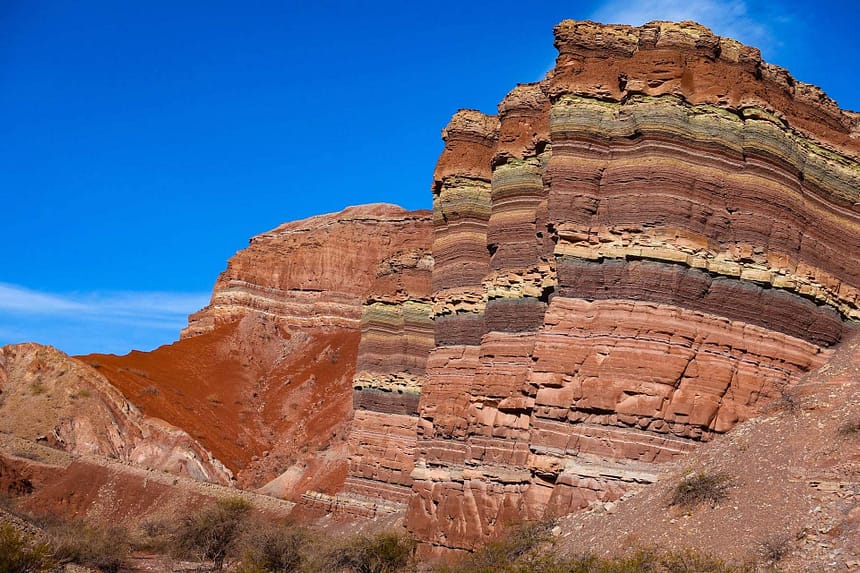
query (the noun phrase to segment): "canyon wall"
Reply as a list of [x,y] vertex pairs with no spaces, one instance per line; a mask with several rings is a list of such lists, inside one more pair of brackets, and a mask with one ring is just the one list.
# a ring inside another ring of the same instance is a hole
[[[298,502],[297,513],[365,517],[401,513],[427,554],[475,548],[512,521],[571,513],[618,498],[655,480],[662,463],[676,459],[788,395],[803,376],[824,363],[860,318],[860,114],[843,111],[819,90],[762,61],[759,52],[692,23],[650,23],[638,28],[566,21],[555,27],[556,65],[541,82],[516,86],[500,103],[496,117],[461,109],[442,132],[444,147],[433,176],[433,213],[376,204],[290,223],[253,238],[218,277],[209,306],[191,316],[180,340],[149,353],[86,356],[74,361],[41,347],[5,347],[0,354],[0,411],[21,414],[0,418],[0,431],[51,442],[74,453],[98,453],[215,482],[229,483]],[[27,405],[42,403],[45,414],[31,417]]]
[[[420,365],[432,340],[428,314],[409,302],[412,295],[429,297],[429,273],[432,226],[429,212],[410,212],[392,205],[376,204],[348,208],[344,211],[285,224],[251,239],[249,246],[236,254],[216,282],[210,304],[191,316],[180,341],[148,353],[133,352],[125,356],[90,355],[82,359],[95,366],[144,411],[185,429],[235,473],[239,486],[298,501],[308,489],[327,499],[343,489],[348,472],[351,440],[358,434],[349,431],[353,410],[353,381],[358,363],[360,373],[420,375]],[[404,365],[396,364],[401,348],[385,339],[389,328],[405,331]],[[374,425],[362,417],[380,409],[370,404],[356,415],[356,428]],[[378,344],[370,341],[377,332]]]
[[418,437],[406,525],[428,548],[470,549],[487,540],[506,522],[574,512],[654,481],[661,463],[678,457],[755,414],[825,360],[860,315],[860,129],[857,115],[842,111],[819,90],[762,61],[759,52],[691,23],[651,23],[639,28],[566,21],[554,28],[558,57],[555,68],[539,83],[518,86],[500,103],[497,117],[460,110],[443,131],[445,147],[435,170],[432,302],[435,337],[418,406]]

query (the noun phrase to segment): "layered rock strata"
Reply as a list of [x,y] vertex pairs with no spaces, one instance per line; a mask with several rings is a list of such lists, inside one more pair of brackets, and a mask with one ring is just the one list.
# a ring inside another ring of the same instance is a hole
[[558,60],[544,81],[516,87],[500,105],[498,117],[459,111],[442,134],[446,144],[435,175],[433,305],[436,345],[430,354],[418,411],[420,419],[407,526],[431,548],[469,549],[488,539],[506,522],[572,512],[654,481],[661,462],[672,460],[748,418],[824,362],[860,314],[860,123],[856,114],[844,113],[816,87],[795,81],[785,71],[762,62],[758,52],[692,23],[651,23],[639,28],[567,21],[555,27]]
[[[353,405],[355,410],[348,439],[349,470],[342,493],[336,498],[334,508],[338,512],[371,517],[381,512],[403,512],[411,494],[411,473],[414,466],[414,453],[417,436],[417,407],[424,380],[427,356],[434,343],[430,299],[430,285],[433,260],[428,248],[398,254],[395,260],[386,259],[378,266],[377,279],[363,306],[361,336],[353,385]],[[427,225],[424,236],[429,248],[431,227]]]
[[[103,454],[213,481],[225,481],[233,470],[240,486],[300,501],[297,511],[323,510],[364,517],[406,510],[407,526],[428,551],[473,549],[511,521],[575,512],[655,481],[659,468],[748,419],[776,398],[785,398],[804,374],[824,363],[860,318],[860,114],[844,112],[821,91],[762,61],[758,52],[692,23],[651,23],[638,28],[567,21],[556,27],[557,64],[542,82],[517,86],[500,104],[497,117],[461,109],[443,131],[444,148],[433,174],[433,214],[374,204],[287,224],[254,238],[219,277],[209,306],[192,316],[180,342],[146,353],[84,357],[78,362],[42,356],[48,350],[7,348],[0,353],[0,412],[1,430],[51,442],[74,452]],[[28,405],[50,400],[30,421]]]
[[[189,318],[189,326],[181,333],[184,338],[211,331],[221,324],[232,324],[251,313],[276,318],[287,327],[338,328],[360,329],[362,302],[377,282],[393,283],[401,280],[395,273],[409,253],[429,245],[421,230],[428,222],[429,213],[422,211],[410,212],[394,205],[372,204],[346,208],[340,212],[287,223],[251,239],[250,245],[229,260],[227,269],[217,279],[209,305]],[[387,275],[377,277],[380,266],[387,259],[391,266]]]
[[491,161],[498,138],[498,121],[473,110],[460,110],[442,133],[445,146],[434,173],[434,204],[433,209],[434,231],[433,247],[434,267],[432,278],[434,330],[436,343],[477,343],[485,330],[484,316],[485,304],[479,284],[490,268],[486,242],[487,225],[490,217]]
[[[403,405],[374,397],[401,394],[384,391],[399,383],[397,376],[418,374],[432,340],[432,327],[420,299],[429,295],[431,213],[410,212],[392,205],[375,204],[349,208],[341,212],[286,224],[253,238],[247,248],[237,253],[217,280],[209,306],[191,316],[180,341],[148,353],[135,352],[122,357],[96,355],[83,358],[94,364],[145,411],[186,429],[235,473],[240,486],[297,501],[308,491],[310,499],[327,499],[342,491],[351,465],[347,461],[355,435],[349,431],[353,412],[353,377],[370,376],[381,390],[355,393],[362,413],[394,408],[395,413],[417,402],[415,389],[402,395]],[[357,414],[354,426],[365,433],[383,432],[390,420],[369,420]]]

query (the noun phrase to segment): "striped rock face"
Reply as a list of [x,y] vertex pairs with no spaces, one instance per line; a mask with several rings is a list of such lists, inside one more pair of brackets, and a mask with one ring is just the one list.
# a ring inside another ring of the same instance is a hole
[[420,400],[407,526],[432,549],[471,549],[486,540],[505,522],[573,512],[653,481],[662,462],[672,460],[751,417],[825,361],[860,316],[860,117],[839,108],[817,88],[795,81],[785,71],[762,62],[758,52],[694,24],[651,23],[639,28],[567,21],[555,28],[558,63],[543,82],[515,87],[492,117],[469,111],[458,112],[444,132],[445,146],[435,176],[432,302],[436,345],[429,353]]
[[[348,439],[349,471],[343,491],[336,496],[335,509],[342,513],[371,517],[381,513],[403,512],[411,492],[418,419],[417,408],[424,380],[427,357],[434,343],[430,299],[430,286],[433,261],[428,248],[415,250],[383,261],[377,275],[378,281],[362,307],[361,336],[353,385],[353,402],[355,411]],[[429,224],[423,237],[428,247],[430,242]],[[399,285],[394,289],[387,282],[395,277]]]
[[[419,379],[433,340],[429,311],[432,223],[430,211],[411,212],[392,205],[375,204],[348,208],[341,212],[289,223],[253,238],[247,248],[235,254],[216,283],[210,305],[191,316],[180,341],[148,353],[132,353],[123,357],[91,355],[85,358],[148,415],[159,417],[187,431],[235,474],[239,486],[296,501],[307,498],[312,506],[331,503],[334,495],[360,479],[391,481],[392,469],[370,470],[381,463],[376,452],[357,445],[376,432],[391,439],[405,432],[415,442],[414,420],[403,426],[400,415],[416,411]],[[397,486],[408,491],[411,457],[399,472],[405,476]],[[354,378],[368,389],[353,390]],[[379,458],[394,459],[380,449]],[[398,383],[409,390],[400,395]]]
[[410,212],[394,205],[372,204],[347,208],[343,211],[284,224],[275,229],[252,238],[248,247],[236,253],[216,282],[210,304],[189,317],[189,324],[181,336],[186,338],[209,332],[223,324],[231,324],[250,314],[261,314],[287,328],[358,328],[361,322],[362,302],[372,289],[378,292],[412,288],[412,275],[399,276],[396,266],[417,253],[425,253],[428,247],[429,213],[425,211]]

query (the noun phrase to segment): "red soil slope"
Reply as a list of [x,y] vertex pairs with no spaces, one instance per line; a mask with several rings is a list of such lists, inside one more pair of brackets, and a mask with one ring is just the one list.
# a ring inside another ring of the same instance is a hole
[[343,329],[318,329],[289,332],[258,317],[249,316],[238,322],[222,326],[209,333],[184,339],[148,353],[134,352],[124,356],[90,355],[79,358],[95,367],[148,415],[159,417],[186,430],[235,473],[240,487],[259,487],[292,467],[300,468],[301,481],[314,481],[314,490],[335,491],[345,477],[345,461],[324,462],[321,450],[338,448],[351,410],[351,385],[360,333]]

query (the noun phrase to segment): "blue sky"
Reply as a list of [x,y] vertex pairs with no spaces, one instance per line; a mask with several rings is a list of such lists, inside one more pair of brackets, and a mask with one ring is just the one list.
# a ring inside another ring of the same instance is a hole
[[797,79],[820,85],[845,108],[860,110],[856,40],[860,9],[854,2],[789,2],[690,0],[539,2],[498,0],[493,2],[169,1],[62,1],[0,0],[0,235],[5,253],[0,264],[0,345],[34,339],[72,353],[147,350],[175,339],[188,314],[205,304],[217,274],[250,237],[287,221],[362,203],[386,201],[412,208],[429,208],[431,172],[441,147],[440,130],[459,107],[490,112],[515,83],[539,80],[554,62],[551,27],[565,17],[637,24],[654,19],[695,19],[723,34],[760,47],[767,61],[787,67]]

